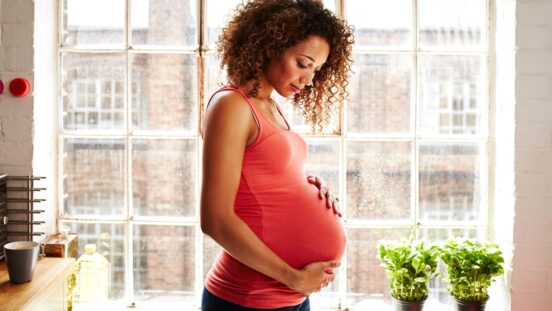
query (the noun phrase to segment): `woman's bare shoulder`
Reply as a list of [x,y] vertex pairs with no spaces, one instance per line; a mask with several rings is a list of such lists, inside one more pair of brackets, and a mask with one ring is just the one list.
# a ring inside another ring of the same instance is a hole
[[231,128],[234,130],[240,129],[248,134],[251,132],[251,123],[252,119],[251,114],[251,108],[245,98],[241,94],[234,91],[225,90],[219,92],[212,97],[205,115],[205,130],[225,131]]
[[222,112],[227,113],[234,114],[249,113],[250,109],[249,105],[244,97],[239,93],[234,91],[228,90],[223,90],[225,91],[220,91],[212,97],[209,104],[207,108],[207,114],[217,114]]

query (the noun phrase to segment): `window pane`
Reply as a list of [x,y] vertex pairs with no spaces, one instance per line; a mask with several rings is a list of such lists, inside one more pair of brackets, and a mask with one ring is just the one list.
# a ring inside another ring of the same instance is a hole
[[339,306],[339,288],[340,278],[342,278],[342,274],[340,273],[340,269],[334,270],[335,277],[334,281],[325,288],[321,289],[321,291],[313,293],[309,296],[310,300],[311,310],[338,310]]
[[218,39],[218,37],[221,33],[222,27],[226,26],[227,22],[232,16],[234,12],[235,8],[243,2],[240,0],[227,0],[223,1],[209,0],[205,0],[207,8],[206,13],[206,20],[207,30],[206,35],[207,39],[206,41],[209,46],[213,47]]
[[142,0],[132,0],[131,5],[132,41],[133,45],[185,45],[189,46],[196,45],[197,17],[197,5],[195,0],[166,0],[162,1]]
[[[274,92],[274,99],[282,109],[283,113],[290,124],[292,130],[301,134],[312,135],[312,125],[306,121],[301,112],[293,108],[291,101],[281,96],[276,92]],[[320,132],[316,132],[317,136],[334,135],[339,134],[338,130],[340,129],[342,108],[337,106],[336,109],[330,113],[329,119]]]
[[[312,134],[312,125],[305,120],[300,111],[294,109],[291,102],[286,100],[282,97],[276,94],[275,98],[276,102],[280,105],[286,118],[290,124],[292,130],[298,133],[308,135]],[[340,129],[341,110],[338,106],[335,111],[330,113],[330,116],[326,124],[325,122],[322,130],[316,133],[319,136],[339,134],[338,130]]]
[[125,144],[123,140],[111,139],[97,139],[69,138],[64,141],[63,167],[64,171],[64,213],[71,215],[122,215],[124,211],[125,192],[124,181],[126,172],[125,167]]
[[357,133],[363,132],[380,133],[406,133],[410,131],[410,107],[411,97],[412,55],[356,54],[354,58],[353,69],[354,74],[350,80],[350,100],[347,106],[347,131]]
[[134,271],[134,293],[136,301],[146,304],[158,306],[165,304],[173,309],[185,309],[184,302],[193,302],[193,295],[195,276],[195,232],[194,227],[153,225],[134,225],[133,245]]
[[132,58],[132,67],[133,81],[132,85],[133,111],[133,124],[138,130],[161,131],[189,131],[197,129],[197,69],[196,56],[185,54],[134,54]]
[[485,75],[482,68],[484,62],[480,56],[445,56],[421,55],[420,60],[420,85],[419,98],[420,102],[419,125],[420,135],[450,134],[467,135],[475,135],[482,133],[482,123],[481,119],[487,86]]
[[412,233],[410,229],[406,228],[378,229],[363,229],[349,228],[347,232],[348,239],[347,244],[347,306],[352,307],[356,310],[366,310],[379,309],[374,307],[369,300],[378,300],[381,302],[384,298],[389,301],[389,297],[388,280],[385,274],[385,269],[380,266],[380,261],[377,256],[377,248],[379,240],[409,238]]
[[406,219],[410,217],[411,165],[411,142],[377,142],[349,141],[347,147],[347,216],[351,218],[376,220],[395,220]]
[[333,141],[318,139],[307,139],[308,147],[308,159],[306,164],[305,173],[307,175],[314,175],[322,177],[326,182],[330,188],[331,193],[336,196],[339,196],[339,177],[340,153],[340,143],[337,141]]
[[62,53],[63,127],[67,130],[122,130],[125,123],[125,112],[124,108],[125,94],[125,54],[101,53]]
[[[61,60],[63,213],[70,217],[91,218],[88,224],[60,219],[79,234],[80,254],[86,243],[95,243],[111,264],[110,299],[136,303],[139,308],[184,309],[198,301],[197,285],[201,284],[221,249],[209,236],[198,240],[197,222],[184,224],[164,223],[166,216],[179,223],[183,217],[196,217],[199,164],[198,138],[182,139],[196,136],[199,112],[216,89],[227,82],[216,55],[215,43],[221,30],[242,0],[166,0],[162,1],[142,0],[64,0],[60,2]],[[486,149],[487,127],[487,1],[471,0],[323,0],[325,7],[344,15],[355,30],[354,74],[349,79],[349,99],[342,107],[345,111],[335,111],[329,125],[314,136],[307,136],[309,156],[304,173],[323,177],[335,195],[345,195],[348,240],[346,260],[332,285],[310,296],[313,309],[385,310],[390,308],[388,281],[377,257],[377,240],[408,238],[416,228],[419,238],[443,241],[450,236],[485,237],[487,161]],[[310,134],[311,128],[289,102],[275,95],[295,131]],[[442,279],[431,280],[432,305],[451,303]],[[102,216],[122,218],[120,224],[105,223]],[[201,40],[208,49],[200,55],[194,50]],[[337,134],[341,137],[321,137],[317,134]],[[76,48],[79,52],[65,52],[63,47]],[[140,219],[128,218],[127,208]],[[196,256],[202,247],[203,258]]]
[[226,72],[220,68],[220,63],[218,57],[214,54],[208,54],[205,60],[206,65],[205,78],[206,85],[205,102],[205,108],[210,98],[216,90],[217,90],[223,85],[227,85],[226,78]]
[[475,0],[419,0],[419,40],[421,48],[436,49],[473,49],[482,48],[486,42],[486,19],[487,1]]
[[480,220],[480,210],[482,206],[481,189],[481,174],[480,149],[476,143],[425,143],[419,146],[419,182],[420,186],[419,193],[419,216],[422,221],[459,221],[474,222]]
[[195,140],[161,140],[152,139],[148,140],[133,140],[132,152],[133,166],[133,199],[134,213],[138,215],[151,216],[169,216],[180,217],[191,216],[195,214],[196,199],[197,149]]
[[78,256],[83,255],[85,244],[96,244],[97,247],[96,252],[104,256],[109,262],[109,299],[116,300],[124,298],[125,288],[125,253],[124,242],[126,234],[124,224],[88,223],[78,223],[64,222],[63,225],[67,225],[71,227],[71,232],[78,232]]
[[123,47],[124,43],[125,13],[125,0],[96,0],[92,1],[72,0],[66,0],[62,1],[62,12],[64,12],[62,22],[62,44],[65,46],[81,46],[106,45]]
[[345,3],[346,9],[346,16],[348,23],[355,26],[355,45],[367,46],[385,49],[392,47],[410,47],[411,43],[412,29],[412,0],[388,0],[384,1],[376,0],[350,0]]
[[323,2],[325,8],[335,13],[336,9],[336,2],[341,1],[339,0],[325,0],[321,1]]
[[419,227],[419,238],[422,239],[435,241],[437,243],[444,243],[450,238],[460,237],[477,238],[485,238],[483,232],[478,232],[478,230],[470,228],[455,228],[453,227],[443,228]]
[[203,235],[203,279],[201,280],[205,280],[208,273],[212,267],[222,249],[213,239],[206,235]]

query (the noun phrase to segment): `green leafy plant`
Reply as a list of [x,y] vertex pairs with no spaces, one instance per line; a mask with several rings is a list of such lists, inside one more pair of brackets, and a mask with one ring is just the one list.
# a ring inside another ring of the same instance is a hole
[[427,244],[419,240],[403,240],[399,241],[380,241],[378,256],[381,261],[381,266],[385,267],[390,283],[390,295],[396,299],[407,301],[421,301],[426,299],[429,293],[429,282],[431,278],[438,275],[436,271],[439,253],[439,247],[430,243]]
[[488,289],[495,277],[504,273],[503,266],[504,260],[498,245],[489,243],[483,243],[476,240],[459,238],[457,239],[450,239],[442,248],[440,257],[447,266],[447,278],[444,280],[449,282],[448,290],[450,294],[460,300],[467,301],[485,301],[489,298]]

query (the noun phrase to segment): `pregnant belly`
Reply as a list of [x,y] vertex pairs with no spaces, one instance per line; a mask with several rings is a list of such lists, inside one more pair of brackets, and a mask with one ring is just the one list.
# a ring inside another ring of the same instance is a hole
[[271,249],[289,264],[295,268],[300,268],[312,262],[318,261],[339,260],[343,256],[346,240],[342,220],[330,209],[326,208],[326,200],[318,197],[318,188],[307,182],[299,185],[285,187],[293,190],[286,193],[280,193],[277,200],[271,204],[263,205],[263,234],[262,239]]

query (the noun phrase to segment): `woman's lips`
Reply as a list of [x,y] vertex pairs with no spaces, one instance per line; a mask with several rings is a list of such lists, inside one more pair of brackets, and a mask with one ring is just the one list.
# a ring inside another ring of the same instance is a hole
[[291,87],[294,92],[297,93],[301,92],[301,89],[297,87],[292,84]]

